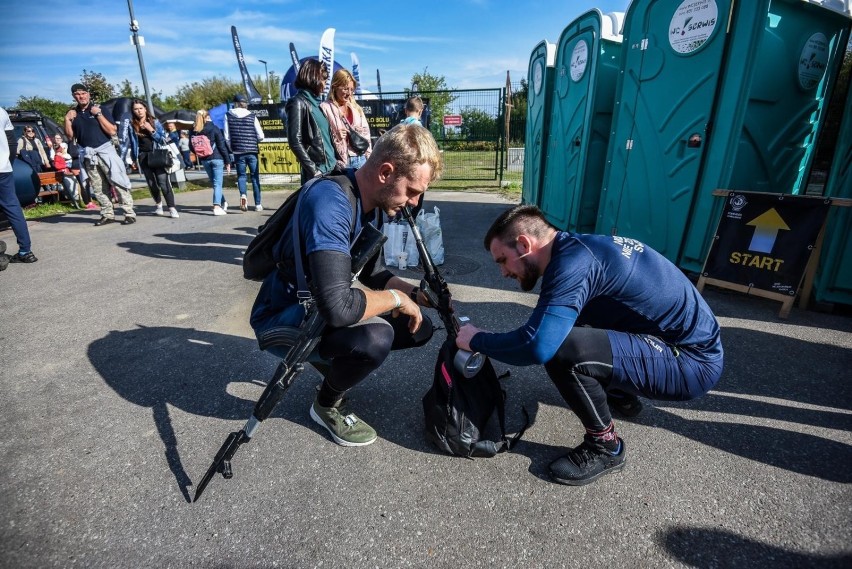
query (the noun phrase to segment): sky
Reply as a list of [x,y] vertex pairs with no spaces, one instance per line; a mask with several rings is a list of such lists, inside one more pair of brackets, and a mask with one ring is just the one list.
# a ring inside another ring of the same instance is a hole
[[[379,0],[352,1],[328,0],[133,0],[133,11],[145,43],[142,50],[150,91],[172,96],[181,86],[219,75],[240,82],[240,76],[229,27],[236,26],[250,76],[264,76],[264,66],[257,59],[267,60],[268,70],[282,76],[291,66],[288,44],[293,42],[300,58],[318,54],[321,34],[328,28],[335,28],[335,61],[351,70],[351,52],[356,53],[360,63],[362,89],[377,92],[376,71],[380,73],[383,92],[401,91],[410,86],[411,76],[426,69],[432,75],[444,77],[449,88],[466,89],[503,87],[508,69],[513,84],[526,77],[530,53],[542,39],[556,44],[561,33],[576,17],[595,7],[604,13],[625,11],[630,0],[460,0],[413,3]],[[38,96],[71,104],[70,85],[79,81],[83,69],[103,74],[112,85],[127,79],[142,90],[142,79],[136,50],[130,40],[128,1],[122,0],[38,0],[34,2],[4,0],[2,33],[0,37],[0,106],[12,109],[20,96]],[[257,85],[262,94],[267,90]]]

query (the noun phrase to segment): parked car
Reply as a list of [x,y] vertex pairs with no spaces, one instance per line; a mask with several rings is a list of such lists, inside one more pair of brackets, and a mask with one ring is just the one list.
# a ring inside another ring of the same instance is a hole
[[[38,139],[44,144],[46,140],[58,134],[62,136],[63,141],[68,142],[64,129],[54,121],[35,110],[25,110],[14,109],[7,111],[14,128],[14,136],[16,141],[23,135],[23,131],[26,126],[30,126],[34,128]],[[17,195],[20,203],[24,206],[34,203],[38,194],[40,187],[37,176],[28,165],[21,160],[16,160],[13,167]],[[78,157],[78,150],[75,144],[69,144],[68,150],[72,157],[72,167],[77,167]],[[10,152],[15,152],[15,148],[11,148]]]

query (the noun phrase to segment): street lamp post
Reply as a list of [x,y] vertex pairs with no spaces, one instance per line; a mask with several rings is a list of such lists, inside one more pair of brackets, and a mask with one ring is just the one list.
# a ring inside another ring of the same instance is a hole
[[139,62],[145,95],[150,112],[153,112],[153,106],[148,83],[141,47],[145,40],[138,35],[139,27],[134,15],[132,0],[128,0],[128,7],[130,15],[130,29],[132,33],[132,43],[135,45]]
[[258,59],[258,61],[264,64],[265,72],[267,79],[267,103],[272,105],[273,101],[271,95],[271,82],[269,74],[267,65],[267,61]]

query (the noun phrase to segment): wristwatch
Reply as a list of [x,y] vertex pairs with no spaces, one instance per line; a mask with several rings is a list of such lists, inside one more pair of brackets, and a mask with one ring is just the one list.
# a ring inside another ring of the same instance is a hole
[[97,112],[99,113],[92,113],[92,116],[97,118],[97,117],[101,116],[102,112]]

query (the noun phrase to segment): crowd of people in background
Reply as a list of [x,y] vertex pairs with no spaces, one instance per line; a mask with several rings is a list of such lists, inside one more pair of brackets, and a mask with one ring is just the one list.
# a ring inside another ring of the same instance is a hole
[[[137,222],[131,190],[130,174],[137,171],[143,175],[155,204],[155,215],[178,219],[179,215],[172,176],[175,169],[204,170],[212,187],[212,215],[227,215],[229,205],[224,194],[224,175],[236,169],[241,212],[249,210],[248,187],[251,183],[254,211],[263,211],[258,148],[265,136],[257,116],[249,108],[245,95],[236,94],[224,119],[224,130],[217,126],[206,109],[197,110],[193,125],[172,121],[160,122],[144,100],[133,99],[129,151],[119,152],[117,145],[118,123],[108,110],[93,102],[87,86],[79,83],[70,87],[75,104],[66,114],[63,131],[40,140],[34,126],[25,126],[17,142],[7,130],[7,165],[0,164],[0,176],[11,173],[11,163],[18,159],[28,164],[34,173],[56,172],[53,182],[40,188],[48,194],[62,194],[72,207],[101,211],[96,227],[117,223],[115,212],[116,206],[123,210],[122,226]],[[288,142],[300,166],[302,183],[325,174],[361,168],[373,152],[370,127],[364,111],[354,98],[356,82],[349,70],[339,69],[332,78],[327,98],[321,100],[329,77],[326,67],[319,60],[310,60],[300,67],[295,83],[299,92],[286,103]],[[8,217],[19,243],[19,253],[11,258],[16,262],[34,262],[24,218],[15,212],[15,204],[20,208],[12,181],[12,197],[0,195],[0,208]],[[424,102],[418,97],[411,97],[406,103],[404,124],[419,124]],[[164,163],[163,152],[167,149],[174,158]],[[415,210],[422,207],[422,197]]]

